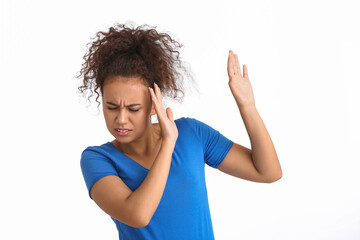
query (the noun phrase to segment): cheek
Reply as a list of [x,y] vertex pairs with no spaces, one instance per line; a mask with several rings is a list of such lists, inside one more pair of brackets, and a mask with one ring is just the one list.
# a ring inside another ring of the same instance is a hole
[[146,112],[148,111],[144,111],[140,112],[136,113],[138,114],[134,114],[130,119],[129,117],[129,121],[131,121],[134,127],[140,131],[145,131],[147,127],[150,120],[150,115]]
[[116,120],[116,114],[115,114],[108,112],[104,112],[104,119],[106,124],[108,128],[113,128],[114,123]]
[[109,121],[112,117],[111,114],[107,113],[109,112],[104,112],[104,117],[105,121]]
[[147,115],[146,111],[142,111],[140,114],[140,112],[136,114],[134,114],[131,118],[134,124],[135,124],[140,127],[142,127],[140,126],[146,127],[146,123],[148,119],[147,120],[148,116],[148,113]]
[[111,126],[113,122],[112,118],[108,115],[104,115],[105,122],[109,130],[111,130],[109,129],[113,127]]

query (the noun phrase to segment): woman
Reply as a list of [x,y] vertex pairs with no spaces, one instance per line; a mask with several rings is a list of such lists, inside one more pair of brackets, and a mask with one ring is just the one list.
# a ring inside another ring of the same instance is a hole
[[[175,120],[171,109],[163,107],[162,94],[173,92],[173,98],[177,98],[177,92],[182,92],[179,82],[181,75],[176,69],[176,65],[182,67],[176,47],[181,46],[167,34],[159,33],[154,29],[132,28],[119,24],[107,31],[97,33],[98,39],[92,43],[81,70],[84,85],[78,88],[82,92],[88,89],[93,90],[100,97],[96,90],[100,88],[102,98],[104,118],[108,129],[115,139],[99,146],[89,146],[81,154],[81,168],[90,198],[105,212],[110,215],[117,227],[120,239],[214,239],[211,217],[209,209],[205,179],[205,163],[235,177],[258,182],[273,182],[282,177],[281,168],[272,142],[260,117],[255,108],[255,103],[246,67],[242,76],[237,56],[229,50],[228,64],[229,86],[238,106],[251,140],[252,150],[235,143],[208,125],[194,118],[183,117]],[[156,114],[159,123],[151,123],[151,116]]]

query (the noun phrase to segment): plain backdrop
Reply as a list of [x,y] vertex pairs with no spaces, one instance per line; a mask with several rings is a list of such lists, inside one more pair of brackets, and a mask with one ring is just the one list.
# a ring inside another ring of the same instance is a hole
[[251,148],[250,140],[235,101],[228,86],[227,59],[229,48],[239,56],[240,65],[247,65],[258,111],[272,139],[283,170],[283,178],[272,184],[251,182],[231,176],[205,165],[208,195],[214,231],[216,239],[325,239],[360,239],[360,163],[359,145],[360,99],[359,95],[360,39],[360,7],[357,1],[260,1],[38,1],[6,1],[0,4],[1,64],[1,162],[0,173],[1,195],[0,201],[1,239],[118,239],[116,227],[109,215],[105,213],[89,198],[80,167],[80,154],[88,146],[102,144],[113,139],[105,125],[101,105],[98,113],[96,99],[91,97],[91,106],[77,91],[80,81],[74,77],[80,69],[88,44],[98,31],[105,31],[116,23],[133,22],[137,25],[147,24],[156,27],[157,31],[168,33],[183,45],[179,55],[195,77],[199,93],[187,90],[183,103],[169,102],[176,118],[193,117],[208,124],[236,143]]

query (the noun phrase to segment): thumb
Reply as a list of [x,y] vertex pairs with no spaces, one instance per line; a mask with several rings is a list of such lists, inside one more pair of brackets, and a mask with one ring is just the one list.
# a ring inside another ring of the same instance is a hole
[[173,116],[173,114],[171,108],[168,107],[166,110],[167,115],[170,120],[173,121],[174,121]]

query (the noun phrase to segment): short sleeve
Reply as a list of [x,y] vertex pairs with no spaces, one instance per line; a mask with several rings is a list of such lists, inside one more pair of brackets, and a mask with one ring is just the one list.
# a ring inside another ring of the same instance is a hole
[[189,118],[193,123],[201,141],[201,145],[204,151],[204,155],[205,163],[214,168],[217,168],[218,166],[223,160],[229,151],[232,146],[234,142],[226,137],[218,131],[206,124],[201,121],[194,118]]
[[91,199],[90,191],[95,182],[96,182],[103,177],[110,175],[114,175],[119,176],[115,168],[110,159],[106,156],[98,149],[91,147],[89,147],[83,151],[81,157],[80,163],[82,172],[88,191],[88,193]]

